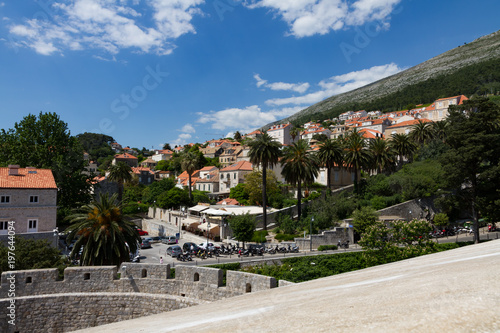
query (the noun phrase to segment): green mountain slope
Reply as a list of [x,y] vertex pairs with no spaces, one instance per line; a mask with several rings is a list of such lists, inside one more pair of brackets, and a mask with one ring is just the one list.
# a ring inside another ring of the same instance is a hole
[[333,96],[309,107],[279,122],[280,123],[288,121],[296,124],[314,120],[321,120],[334,117],[343,112],[350,110],[354,111],[363,109],[368,110],[395,111],[409,104],[431,103],[438,98],[462,94],[469,95],[476,93],[496,92],[500,90],[500,31],[491,34],[477,39],[472,42],[448,51],[429,60],[399,73],[346,93]]

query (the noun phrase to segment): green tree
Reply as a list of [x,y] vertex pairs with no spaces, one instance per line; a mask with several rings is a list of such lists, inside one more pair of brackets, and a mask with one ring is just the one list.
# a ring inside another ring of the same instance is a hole
[[[59,268],[60,272],[69,264],[62,255],[61,251],[56,248],[51,246],[46,240],[37,240],[27,239],[23,237],[17,236],[14,238],[15,242],[15,270],[25,270],[47,268]],[[10,270],[8,257],[9,250],[7,246],[0,244],[0,273]]]
[[52,170],[58,189],[57,203],[58,207],[58,223],[62,223],[64,216],[61,215],[73,208],[77,207],[79,203],[89,203],[91,198],[90,192],[92,176],[87,175],[82,173],[86,164],[83,158],[83,149],[77,138],[71,135],[67,124],[61,120],[57,114],[40,112],[38,117],[30,114],[14,125],[14,129],[0,130],[0,166],[6,166],[10,164],[17,164],[23,167],[31,166],[38,168],[47,168]]
[[319,163],[316,157],[310,149],[310,148],[306,140],[301,139],[297,142],[295,142],[290,146],[286,147],[284,151],[284,157],[281,163],[282,167],[282,175],[289,184],[297,186],[297,197],[298,219],[300,220],[302,209],[301,210],[302,202],[302,185],[312,184],[317,176],[319,171]]
[[248,155],[252,164],[256,165],[260,165],[262,172],[262,196],[263,218],[263,226],[264,230],[267,230],[267,194],[266,190],[267,180],[267,170],[277,164],[280,156],[281,156],[281,144],[269,135],[267,133],[263,133],[262,135],[251,141],[248,144],[250,148]]
[[422,220],[413,220],[409,222],[403,221],[395,221],[389,224],[384,222],[377,222],[367,228],[358,244],[362,246],[364,250],[363,256],[368,265],[370,266],[392,262],[434,252],[434,243],[430,238],[430,231],[432,231],[432,226],[428,221]]
[[237,130],[234,134],[234,140],[239,142],[242,138],[242,136],[240,132],[238,131]]
[[188,206],[191,204],[191,200],[187,191],[184,190],[177,187],[174,187],[166,192],[162,192],[157,198],[156,202],[158,206],[164,209],[173,208],[177,208],[181,206]]
[[447,226],[449,223],[449,219],[446,213],[437,213],[434,217],[433,221],[435,226],[443,227]]
[[445,120],[440,120],[442,121],[433,122],[431,126],[433,133],[433,137],[437,138],[443,142],[443,143],[446,142],[446,132],[448,124],[449,123]]
[[463,105],[451,107],[449,112],[446,144],[450,146],[449,150],[440,157],[449,185],[464,205],[470,207],[471,215],[474,221],[474,232],[475,242],[479,242],[479,214],[495,219],[500,211],[498,186],[500,179],[500,128],[497,123],[500,116],[500,109],[498,105],[485,98],[478,98],[465,101]]
[[367,228],[373,225],[377,222],[378,218],[378,213],[370,206],[365,206],[358,209],[353,212],[353,226],[355,231],[361,235],[363,235]]
[[380,137],[377,138],[370,141],[368,148],[371,155],[371,169],[377,170],[379,174],[385,171],[391,170],[395,162],[394,157],[394,152],[392,148],[387,141]]
[[229,217],[229,225],[233,232],[233,235],[236,240],[243,242],[243,247],[245,242],[249,242],[252,238],[254,233],[256,224],[255,217],[248,213],[241,215],[236,215]]
[[199,155],[193,152],[186,152],[182,157],[181,162],[181,166],[183,170],[187,172],[188,176],[188,185],[189,197],[191,201],[192,199],[192,174],[197,170],[200,168],[200,160]]
[[161,180],[154,182],[150,185],[144,188],[142,195],[143,201],[148,204],[152,205],[159,195],[170,190],[175,187],[175,180],[171,178],[165,178]]
[[230,189],[230,193],[229,197],[236,200],[242,205],[247,205],[249,197],[249,193],[246,190],[246,185],[242,183],[240,183]]
[[128,182],[132,180],[132,176],[131,174],[132,170],[130,166],[123,162],[118,162],[110,166],[108,170],[109,172],[108,179],[110,181],[118,183],[118,199],[121,204],[123,195],[123,189],[124,183]]
[[[245,175],[245,192],[248,193],[248,204],[253,205],[253,204],[260,205],[262,204],[263,197],[262,193],[263,189],[262,182],[262,171],[258,170],[257,170]],[[266,185],[266,191],[269,197],[270,196],[280,192],[277,179],[273,171],[269,169],[267,170]]]
[[401,167],[405,159],[407,160],[411,160],[414,153],[416,149],[415,145],[407,134],[398,133],[392,135],[390,141],[390,145],[397,155],[399,160],[399,167]]
[[169,143],[165,143],[163,146],[163,149],[166,150],[172,150],[172,149]]
[[344,159],[342,146],[339,140],[332,139],[328,139],[320,144],[320,147],[317,153],[318,158],[321,164],[325,166],[327,170],[327,188],[331,190],[331,175],[332,169],[336,166],[342,168]]
[[344,146],[344,159],[347,166],[354,169],[354,184],[355,192],[359,194],[358,178],[358,174],[362,170],[368,167],[370,162],[370,153],[367,147],[366,142],[361,133],[355,130],[348,135],[345,141]]
[[110,197],[106,194],[100,194],[98,200],[83,206],[72,215],[68,217],[72,224],[68,228],[69,233],[67,239],[68,243],[77,238],[70,256],[75,258],[82,248],[83,249],[80,260],[80,264],[90,266],[115,265],[119,266],[122,262],[130,260],[130,253],[135,253],[139,246],[141,239],[135,227],[135,224],[126,218],[122,213],[122,209],[121,205],[117,200],[116,194]]
[[425,122],[421,120],[417,120],[419,121],[415,124],[413,126],[412,124],[409,136],[412,141],[417,145],[423,145],[427,143],[431,140],[432,140],[434,134],[433,127],[430,122]]

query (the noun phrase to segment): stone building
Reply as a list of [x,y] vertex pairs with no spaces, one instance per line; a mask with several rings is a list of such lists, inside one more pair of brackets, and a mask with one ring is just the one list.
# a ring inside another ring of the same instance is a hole
[[0,168],[0,240],[3,242],[7,240],[8,230],[8,221],[15,221],[15,234],[18,236],[24,236],[36,239],[46,239],[50,242],[55,244],[54,230],[56,227],[57,203],[57,188],[51,169],[24,168],[20,168],[19,165],[10,165],[6,168]]

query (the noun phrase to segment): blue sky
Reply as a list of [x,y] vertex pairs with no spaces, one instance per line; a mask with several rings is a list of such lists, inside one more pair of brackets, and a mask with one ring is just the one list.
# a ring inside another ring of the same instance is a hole
[[0,0],[0,97],[1,128],[11,128],[26,115],[55,111],[75,135],[86,131],[110,135],[124,146],[157,148],[167,141],[171,146],[223,137],[236,131],[247,133],[270,122],[284,118],[332,95],[354,89],[418,64],[448,50],[500,29],[500,0],[441,0],[148,0],[68,0],[12,1]]

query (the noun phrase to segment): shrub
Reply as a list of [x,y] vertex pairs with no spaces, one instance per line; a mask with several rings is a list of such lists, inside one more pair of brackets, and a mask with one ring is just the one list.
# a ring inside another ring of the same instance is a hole
[[337,245],[322,245],[318,247],[318,251],[336,250],[338,249]]
[[435,249],[440,252],[440,251],[444,251],[453,249],[461,247],[460,246],[460,245],[456,243],[438,243],[440,244],[435,244]]
[[296,237],[300,237],[299,235],[291,234],[276,234],[275,239],[279,241],[293,241]]
[[266,230],[260,230],[254,232],[251,242],[259,243],[263,243],[267,241],[266,238],[267,234],[268,236],[268,231]]

